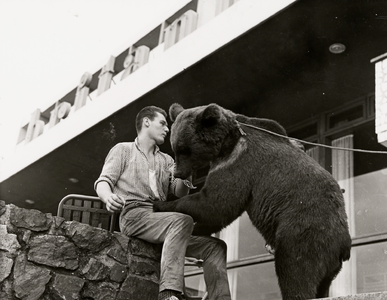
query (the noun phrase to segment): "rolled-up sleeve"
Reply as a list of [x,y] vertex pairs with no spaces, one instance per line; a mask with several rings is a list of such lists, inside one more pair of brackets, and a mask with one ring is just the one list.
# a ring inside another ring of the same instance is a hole
[[94,189],[96,189],[98,183],[103,181],[107,182],[112,190],[113,191],[115,186],[121,175],[124,169],[125,165],[125,155],[124,146],[118,144],[112,148],[109,152],[107,156],[99,178],[95,181],[94,185]]
[[179,178],[175,178],[174,175],[175,164],[172,158],[172,161],[169,162],[168,168],[171,172],[171,175],[169,189],[169,193],[171,193],[175,195],[176,197],[176,187],[179,181],[180,182],[181,182],[190,189],[196,189],[191,182],[192,181],[187,180],[183,180]]
[[174,159],[172,159],[168,161],[168,170],[169,170],[171,175],[170,180],[168,193],[173,194],[175,195],[175,191],[177,182],[179,179],[175,178],[174,175],[175,164],[173,160]]

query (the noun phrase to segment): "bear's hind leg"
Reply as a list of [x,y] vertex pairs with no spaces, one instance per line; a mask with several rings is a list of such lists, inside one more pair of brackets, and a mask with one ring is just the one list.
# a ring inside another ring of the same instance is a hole
[[310,261],[305,261],[309,259],[302,255],[300,256],[296,255],[297,249],[286,247],[285,249],[278,245],[275,254],[275,268],[283,300],[299,300],[312,299],[316,298],[317,293],[317,289],[320,283],[321,279],[319,272],[314,266],[317,265]]
[[339,264],[341,265],[323,279],[318,287],[317,292],[316,298],[324,298],[329,297],[329,289],[332,282],[337,275],[340,271],[342,267],[342,264]]
[[307,278],[303,277],[299,277],[291,272],[287,272],[288,274],[277,274],[278,278],[278,281],[280,288],[283,300],[299,300],[312,299],[316,298],[316,285],[308,280]]

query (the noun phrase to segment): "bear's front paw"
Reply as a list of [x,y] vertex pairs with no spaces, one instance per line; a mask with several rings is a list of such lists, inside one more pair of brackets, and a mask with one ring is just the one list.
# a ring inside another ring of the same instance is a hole
[[267,244],[266,243],[265,247],[268,252],[273,255],[275,255],[275,250],[271,245]]
[[166,202],[162,201],[157,201],[153,203],[153,211],[156,212],[167,212],[176,211],[174,210],[176,206],[175,204],[175,201],[170,201]]
[[160,201],[156,202],[154,202],[153,205],[153,211],[156,212],[160,212],[161,210],[160,205]]

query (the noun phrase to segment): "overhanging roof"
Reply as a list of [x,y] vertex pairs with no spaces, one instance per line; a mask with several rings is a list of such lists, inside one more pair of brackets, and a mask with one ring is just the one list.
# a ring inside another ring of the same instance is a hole
[[[370,63],[371,59],[387,52],[387,7],[384,1],[363,1],[301,0],[282,11],[240,36],[139,98],[130,104],[1,183],[0,198],[22,207],[28,207],[24,199],[33,199],[36,207],[42,211],[55,213],[58,201],[65,195],[71,193],[94,194],[93,183],[100,173],[104,158],[111,147],[118,142],[133,140],[135,136],[134,125],[135,113],[144,106],[155,104],[167,110],[171,103],[178,102],[187,107],[191,107],[215,102],[229,109],[252,116],[272,118],[281,122],[285,127],[301,121],[349,101],[374,92],[374,65]],[[332,54],[329,50],[329,46],[334,43],[343,43],[347,50],[341,54]],[[161,149],[171,154],[168,139]],[[68,181],[72,177],[80,180],[75,184]]]

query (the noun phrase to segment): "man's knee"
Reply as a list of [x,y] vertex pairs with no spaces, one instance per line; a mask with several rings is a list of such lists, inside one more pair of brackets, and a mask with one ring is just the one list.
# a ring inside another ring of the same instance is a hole
[[217,238],[211,237],[207,239],[207,246],[206,255],[207,259],[222,259],[226,258],[227,254],[227,244],[222,240]]
[[215,251],[222,255],[226,255],[227,253],[227,243],[220,239],[214,239],[214,250],[212,251]]
[[178,227],[179,229],[184,230],[189,233],[192,233],[194,224],[193,218],[191,216],[184,214],[180,213],[176,213],[174,216],[173,221],[172,223],[174,227]]

